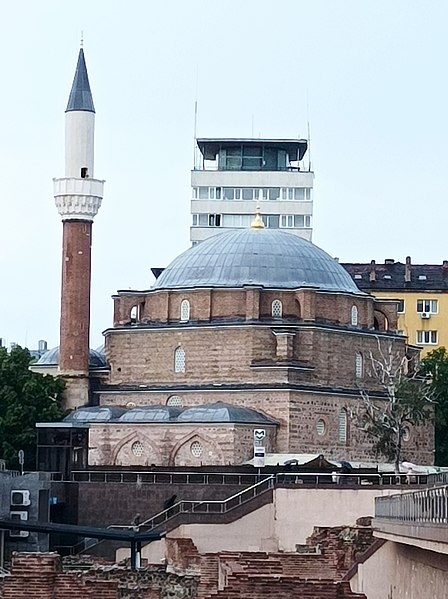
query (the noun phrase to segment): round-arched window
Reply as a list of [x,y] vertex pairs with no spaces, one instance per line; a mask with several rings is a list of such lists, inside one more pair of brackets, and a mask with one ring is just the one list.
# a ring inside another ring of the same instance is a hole
[[201,443],[199,441],[195,441],[191,444],[190,449],[191,453],[194,457],[198,458],[202,455],[203,451],[203,447]]
[[181,303],[180,310],[180,320],[183,321],[189,321],[190,317],[190,304],[188,300],[184,299]]
[[338,438],[339,442],[347,443],[347,414],[346,410],[342,409],[339,413],[338,420]]
[[353,305],[351,309],[351,325],[356,326],[358,325],[358,310],[357,306]]
[[271,308],[271,314],[273,318],[282,318],[282,303],[280,300],[276,299],[272,301]]
[[131,447],[132,454],[137,457],[141,457],[143,453],[143,445],[141,441],[138,440],[134,442]]
[[167,406],[174,407],[182,407],[183,405],[182,399],[181,397],[176,395],[173,395],[169,397],[166,403]]
[[186,360],[185,351],[181,346],[177,347],[174,353],[174,369],[175,373],[184,373],[185,371],[185,366]]
[[363,357],[361,353],[357,353],[356,355],[355,362],[355,370],[356,378],[362,378],[363,376]]

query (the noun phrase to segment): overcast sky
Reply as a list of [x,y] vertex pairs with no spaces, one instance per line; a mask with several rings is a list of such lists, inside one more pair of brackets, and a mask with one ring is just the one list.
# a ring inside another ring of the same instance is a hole
[[81,29],[96,112],[95,177],[106,180],[103,205],[94,223],[91,346],[102,344],[102,331],[112,324],[112,294],[118,289],[149,288],[153,280],[149,267],[166,265],[189,245],[190,176],[193,160],[194,100],[199,100],[198,136],[250,137],[253,123],[256,137],[307,137],[307,113],[311,124],[311,156],[315,179],[314,208],[314,242],[343,261],[400,260],[411,254],[413,262],[440,262],[448,257],[447,109],[448,3],[435,1],[234,0],[120,1],[106,0],[72,1],[0,1],[2,19],[0,117],[1,234],[0,239],[0,337],[34,348],[38,339],[47,339],[50,346],[58,345],[61,242],[62,226],[52,198],[52,178],[64,176],[64,113],[76,65]]

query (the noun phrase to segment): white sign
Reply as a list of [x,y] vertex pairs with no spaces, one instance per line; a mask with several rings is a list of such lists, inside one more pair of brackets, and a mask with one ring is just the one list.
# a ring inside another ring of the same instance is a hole
[[265,429],[254,429],[254,447],[263,446],[264,444],[264,440],[266,436],[266,432]]
[[257,447],[254,447],[254,454],[253,465],[256,467],[260,468],[265,466],[265,448],[261,446]]

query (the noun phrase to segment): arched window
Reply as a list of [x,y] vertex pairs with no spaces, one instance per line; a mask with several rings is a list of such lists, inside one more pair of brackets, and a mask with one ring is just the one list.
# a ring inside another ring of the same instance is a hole
[[356,378],[362,378],[363,376],[363,357],[361,353],[357,353],[356,355],[355,364],[355,370]]
[[175,373],[184,373],[185,371],[185,350],[181,347],[177,347],[174,353],[174,369]]
[[131,323],[135,323],[140,321],[141,308],[140,304],[132,307],[130,311],[130,317]]
[[188,300],[184,299],[181,303],[180,310],[180,320],[183,321],[189,321],[190,317],[190,304]]
[[338,420],[338,438],[339,442],[346,443],[347,441],[347,414],[346,410],[342,409],[339,413]]
[[282,303],[280,300],[276,299],[272,301],[271,310],[271,314],[273,318],[282,318]]
[[351,325],[356,326],[358,325],[358,310],[356,306],[354,304],[351,309]]
[[176,395],[173,395],[169,397],[166,403],[167,406],[172,407],[182,407],[183,405],[182,399],[181,397]]

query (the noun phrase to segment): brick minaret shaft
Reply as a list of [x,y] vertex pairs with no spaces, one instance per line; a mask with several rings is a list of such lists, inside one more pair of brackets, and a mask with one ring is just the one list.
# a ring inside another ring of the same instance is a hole
[[91,252],[92,222],[84,221],[73,221],[65,220],[63,224],[62,273],[62,283],[60,329],[60,356],[59,367],[61,372],[66,373],[73,372],[88,375],[89,353],[90,294],[91,278]]
[[89,403],[89,348],[90,314],[91,262],[92,222],[102,203],[104,181],[94,179],[94,143],[95,111],[89,83],[83,48],[79,53],[76,71],[66,111],[65,144],[65,178],[54,179],[54,190],[56,206],[63,222],[61,308],[59,358],[59,373],[65,379],[67,387],[65,401],[66,408],[75,408]]

